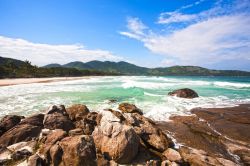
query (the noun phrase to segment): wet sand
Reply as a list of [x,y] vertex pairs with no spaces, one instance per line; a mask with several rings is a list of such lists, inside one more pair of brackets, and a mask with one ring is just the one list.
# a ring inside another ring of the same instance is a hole
[[25,78],[9,79],[0,79],[0,86],[6,86],[22,84],[39,83],[45,83],[52,82],[65,81],[76,80],[89,78],[89,76],[86,76],[82,77],[59,77],[43,78]]
[[216,157],[223,157],[245,165],[250,165],[250,104],[244,104],[236,107],[222,108],[195,108],[190,111],[194,114],[191,116],[176,116],[170,117],[171,121],[165,122],[158,122],[158,126],[166,132],[174,137],[179,144],[194,148],[199,149],[206,151],[210,155]]

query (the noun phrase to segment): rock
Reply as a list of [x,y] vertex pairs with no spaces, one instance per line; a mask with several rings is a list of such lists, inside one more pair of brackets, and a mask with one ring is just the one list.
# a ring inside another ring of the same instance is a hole
[[20,125],[25,124],[37,126],[43,127],[43,124],[44,114],[36,114],[34,115],[33,115],[27,118],[23,119],[20,123]]
[[28,164],[26,165],[31,166],[46,166],[46,164],[44,160],[37,154],[33,154],[35,155],[30,156],[28,160]]
[[60,147],[58,143],[54,145],[50,148],[50,160],[51,158],[50,164],[56,166],[60,164],[62,159],[63,151],[61,147]]
[[106,166],[110,165],[109,160],[107,160],[104,156],[104,155],[97,153],[97,165],[100,166]]
[[173,162],[177,161],[177,162],[182,160],[181,156],[180,156],[179,152],[171,148],[169,148],[162,153],[163,157],[164,157],[169,160],[171,161],[175,161]]
[[62,149],[63,153],[62,157],[62,161],[63,165],[67,166],[70,165],[76,165],[95,166],[96,164],[96,156],[95,145],[91,136],[83,135],[81,136],[67,137],[62,140],[61,140],[59,144]]
[[92,134],[97,148],[101,153],[105,155],[108,159],[113,160],[120,164],[126,164],[130,162],[137,155],[139,144],[139,139],[134,130],[134,129],[126,125],[124,125],[120,123],[120,119],[118,118],[113,114],[109,111],[103,111],[102,114],[102,118],[100,122],[100,126],[97,126]]
[[133,114],[128,113],[130,114],[124,114],[127,121],[129,125],[133,126],[133,127],[135,131],[140,137],[148,147],[148,148],[152,148],[157,151],[162,152],[168,148],[173,146],[173,143],[171,139],[167,137],[168,136],[164,134],[161,129],[158,128],[153,121],[137,113],[131,113]]
[[146,165],[147,166],[161,166],[161,161],[159,160],[151,160],[147,162]]
[[127,103],[124,103],[120,104],[118,109],[122,111],[124,113],[139,113],[141,116],[143,114],[141,110],[134,105],[132,104]]
[[190,98],[188,99],[199,97],[197,93],[193,90],[188,88],[184,88],[182,89],[175,90],[173,91],[168,93],[168,95],[175,96],[183,98]]
[[50,152],[50,151],[53,145],[67,136],[67,133],[61,129],[57,129],[53,131],[46,137],[46,140],[42,146],[39,150],[40,151],[38,151],[41,156],[44,156],[44,158],[48,164],[50,161],[50,156],[49,158]]
[[44,128],[47,128],[52,130],[57,129],[62,129],[66,131],[68,131],[74,128],[74,125],[68,117],[63,115],[59,113],[54,113],[52,114],[47,114],[44,119],[43,124],[44,124]]
[[0,147],[7,146],[20,142],[25,141],[29,141],[33,139],[34,138],[38,137],[42,128],[43,127],[37,126],[35,126],[27,124],[20,124],[18,125],[4,133],[0,138]]
[[64,105],[58,105],[60,106],[53,105],[51,106],[50,106],[48,110],[47,109],[46,114],[48,114],[59,113],[63,115],[67,115],[67,113]]
[[186,147],[185,148],[184,146],[180,148],[180,153],[183,159],[191,165],[201,165],[208,166],[212,165],[225,166],[231,165],[229,166],[234,166],[238,165],[229,160],[222,158],[218,158],[209,156],[205,151]]
[[33,151],[37,143],[35,140],[30,140],[32,141],[24,142],[19,142],[14,144],[7,147],[7,149],[13,152],[19,151],[24,149],[29,151],[29,152],[33,153]]
[[32,154],[29,150],[25,149],[23,149],[18,151],[17,151],[12,154],[11,157],[14,161],[17,161],[28,157],[32,155]]
[[74,129],[69,131],[69,136],[83,135],[84,133],[83,129],[79,128]]
[[115,99],[111,99],[107,101],[109,102],[107,103],[112,104],[117,102],[117,100]]
[[74,104],[76,105],[73,105],[67,108],[67,110],[66,110],[69,115],[69,118],[73,121],[77,121],[82,119],[90,112],[86,105],[78,104]]
[[1,150],[0,153],[0,165],[4,165],[10,161],[12,160],[11,157],[12,151],[8,150],[10,149],[5,148]]
[[164,160],[163,162],[162,160],[161,166],[170,166],[172,163],[168,160]]
[[86,118],[85,118],[81,120],[80,120],[75,123],[75,125],[77,128],[81,128],[83,133],[83,134],[87,135],[91,135],[94,130],[94,129],[96,125],[96,121],[90,120]]
[[0,124],[0,136],[7,131],[18,124],[21,120],[21,119],[25,117],[22,116],[12,115],[7,115],[1,119]]

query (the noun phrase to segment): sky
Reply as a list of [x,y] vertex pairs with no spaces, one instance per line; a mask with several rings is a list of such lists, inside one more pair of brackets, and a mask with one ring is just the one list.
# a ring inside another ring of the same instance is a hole
[[165,67],[177,65],[191,65],[200,66],[213,69],[233,69],[250,71],[250,0],[155,0],[0,0],[0,56],[30,61],[35,65],[42,66],[51,63],[65,64],[74,61],[80,61],[85,62],[93,60],[110,61],[126,61],[140,66],[149,67]]

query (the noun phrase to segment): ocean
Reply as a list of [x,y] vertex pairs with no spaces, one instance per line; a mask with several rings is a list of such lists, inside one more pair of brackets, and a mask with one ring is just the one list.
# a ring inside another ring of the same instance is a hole
[[[76,103],[86,104],[91,111],[99,111],[108,108],[117,109],[119,103],[126,102],[132,103],[143,110],[145,116],[149,117],[155,120],[168,120],[169,115],[183,115],[190,114],[189,110],[196,107],[202,107],[206,108],[217,107],[231,107],[239,104],[250,103],[250,77],[187,77],[177,76],[173,77],[137,76],[107,76],[103,77],[87,77],[80,80],[66,81],[46,83],[39,83],[5,86],[0,87],[0,117],[9,114],[17,114],[26,116],[35,113],[45,111],[51,104],[63,104],[66,106]],[[171,91],[180,88],[190,88],[196,91],[200,97],[193,99],[184,99],[166,95]],[[115,100],[118,102],[110,102],[110,100]]]

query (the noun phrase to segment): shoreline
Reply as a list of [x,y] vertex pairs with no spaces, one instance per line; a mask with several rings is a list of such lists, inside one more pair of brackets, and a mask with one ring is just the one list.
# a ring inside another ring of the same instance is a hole
[[[0,87],[3,86],[7,86],[23,84],[40,83],[48,83],[52,82],[69,81],[75,80],[86,79],[90,77],[90,76],[80,76],[82,77],[56,77],[40,78],[14,78],[0,79]],[[91,76],[92,77],[94,77],[95,76]]]
[[[49,165],[53,163],[73,163],[77,165],[88,162],[91,165],[103,165],[120,164],[137,165],[209,165],[232,166],[250,164],[250,133],[248,132],[250,128],[250,104],[242,104],[238,106],[230,108],[195,108],[191,110],[192,115],[173,115],[170,121],[165,122],[152,120],[144,116],[142,110],[132,104],[126,103],[120,103],[117,111],[111,109],[107,109],[100,112],[96,112],[90,111],[86,105],[76,104],[69,106],[52,106],[43,112],[26,117],[15,115],[5,116],[0,122],[2,129],[0,133],[0,163],[5,163],[35,165],[37,160],[45,165]],[[74,152],[73,158],[65,160],[65,156],[71,156]],[[16,158],[15,155],[20,153],[20,157]],[[80,146],[83,149],[75,149]],[[10,151],[14,146],[14,150]],[[9,152],[11,157],[8,157]]]

